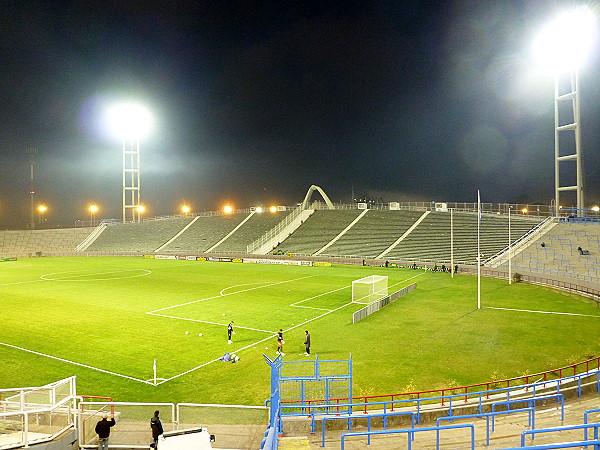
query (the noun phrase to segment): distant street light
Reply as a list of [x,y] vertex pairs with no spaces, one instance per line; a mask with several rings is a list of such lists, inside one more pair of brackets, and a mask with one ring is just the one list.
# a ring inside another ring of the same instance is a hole
[[[111,127],[122,141],[123,160],[122,179],[123,190],[122,194],[123,204],[123,222],[127,221],[127,213],[131,210],[131,220],[136,221],[136,211],[141,204],[140,165],[140,139],[149,132],[152,124],[152,118],[148,109],[138,103],[124,103],[115,106],[108,111],[108,116]],[[138,223],[140,214],[137,216]]]
[[[560,205],[560,193],[566,191],[575,191],[577,198],[577,210],[581,211],[585,208],[583,186],[583,176],[580,119],[580,100],[579,69],[594,44],[597,30],[594,15],[587,6],[582,6],[564,13],[548,24],[539,34],[534,44],[538,55],[553,71],[555,76],[555,206]],[[561,183],[570,181],[561,177],[560,164],[565,162],[575,162],[576,168],[576,175],[575,184],[565,185]],[[563,105],[570,105],[571,111],[567,110]],[[558,215],[558,208],[554,213]],[[575,148],[564,148],[570,146]]]
[[39,205],[37,209],[38,211],[38,221],[41,225],[45,219],[43,215],[47,212],[48,208],[46,205]]
[[183,205],[181,208],[181,209],[183,213],[183,214],[188,215],[190,211],[190,207],[186,205]]

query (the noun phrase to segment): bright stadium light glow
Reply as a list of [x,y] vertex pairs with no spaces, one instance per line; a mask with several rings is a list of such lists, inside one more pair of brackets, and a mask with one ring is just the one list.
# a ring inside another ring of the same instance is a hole
[[600,207],[598,206],[593,206],[591,209],[593,210],[591,211],[598,212],[600,211]]
[[225,205],[227,206],[224,206],[223,211],[227,214],[229,214],[233,212],[233,207],[229,205]]
[[38,213],[38,219],[39,223],[41,223],[45,220],[44,218],[44,214],[48,211],[48,207],[47,206],[42,204],[37,207]]
[[90,213],[90,222],[92,226],[95,226],[95,218],[96,214],[99,210],[98,206],[94,204],[91,204],[88,209]]
[[138,213],[144,213],[145,211],[145,207],[142,205],[138,205],[136,209]]
[[521,212],[524,214],[526,214],[528,211],[528,209],[526,208],[522,208]]
[[[582,144],[580,123],[581,113],[581,91],[579,83],[579,70],[596,44],[597,38],[597,26],[595,16],[587,6],[581,6],[574,9],[564,11],[541,30],[534,41],[534,51],[540,62],[554,72],[555,122],[554,156],[555,162],[555,205],[560,205],[560,195],[562,191],[575,191],[577,199],[577,209],[582,211],[585,207],[583,183]],[[562,180],[566,177],[561,176],[561,168],[570,163],[575,161],[576,173],[568,180]],[[563,138],[574,139],[574,149],[572,153],[567,152],[561,142],[565,142]]]
[[263,208],[259,206],[260,207],[257,207],[255,208],[255,212],[260,213],[264,212],[263,211]]
[[277,207],[275,206],[271,206],[269,209],[271,213],[273,213],[277,212]]
[[153,120],[149,110],[144,106],[138,103],[129,102],[114,105],[107,110],[107,118],[109,126],[113,133],[120,139],[132,139],[130,140],[140,139],[148,134],[153,124]]
[[576,67],[582,64],[591,52],[597,38],[596,18],[590,9],[586,6],[581,6],[575,9],[564,12],[542,28],[534,42],[535,52],[542,64],[549,66],[554,70],[562,70]]
[[188,214],[190,211],[191,210],[189,206],[185,205],[184,204],[181,208],[181,210],[184,214]]

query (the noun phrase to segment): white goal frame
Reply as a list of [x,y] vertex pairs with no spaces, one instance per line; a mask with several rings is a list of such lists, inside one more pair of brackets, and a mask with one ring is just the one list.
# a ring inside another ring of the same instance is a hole
[[367,304],[382,298],[388,296],[388,276],[373,275],[352,281],[352,303],[360,303]]

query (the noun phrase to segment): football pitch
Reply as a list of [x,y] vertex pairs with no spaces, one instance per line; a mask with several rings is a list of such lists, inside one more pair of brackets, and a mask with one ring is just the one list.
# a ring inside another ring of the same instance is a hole
[[[79,394],[109,396],[120,401],[221,403],[261,405],[268,396],[270,372],[262,353],[275,358],[277,330],[283,329],[285,360],[315,359],[327,360],[354,359],[354,395],[386,394],[471,384],[556,368],[597,356],[600,345],[600,311],[597,304],[582,297],[537,286],[492,279],[482,279],[482,309],[477,309],[476,277],[407,269],[340,266],[322,267],[147,259],[139,257],[82,257],[74,258],[34,258],[0,263],[0,384],[2,388],[41,385],[76,374]],[[387,275],[390,293],[416,282],[416,290],[356,324],[352,324],[352,313],[364,306],[351,302],[351,281],[370,275]],[[312,356],[304,356],[304,330],[311,331]],[[233,365],[219,360],[227,351],[236,353],[241,360]],[[227,326],[232,320],[235,332],[232,345],[227,341]]]

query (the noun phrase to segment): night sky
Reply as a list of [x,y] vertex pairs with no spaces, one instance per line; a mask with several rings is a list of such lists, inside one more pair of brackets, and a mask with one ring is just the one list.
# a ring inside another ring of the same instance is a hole
[[[312,184],[320,185],[334,202],[351,202],[352,195],[380,197],[385,201],[476,201],[477,188],[486,202],[550,203],[554,193],[554,138],[553,77],[533,59],[531,45],[537,30],[562,7],[578,3],[565,1],[374,1],[284,0],[260,1],[96,0],[52,1],[4,0],[0,7],[0,228],[25,227],[29,219],[29,163],[25,148],[37,148],[35,172],[36,203],[48,204],[47,225],[73,226],[77,219],[89,221],[88,204],[99,204],[99,218],[121,218],[121,143],[103,129],[102,118],[108,105],[127,98],[145,103],[154,115],[154,129],[141,143],[141,196],[150,216],[173,214],[186,202],[195,211],[214,210],[229,202],[236,208],[264,205],[296,205]],[[600,202],[599,150],[600,146],[600,61],[598,46],[581,73],[583,149],[587,203]]]

